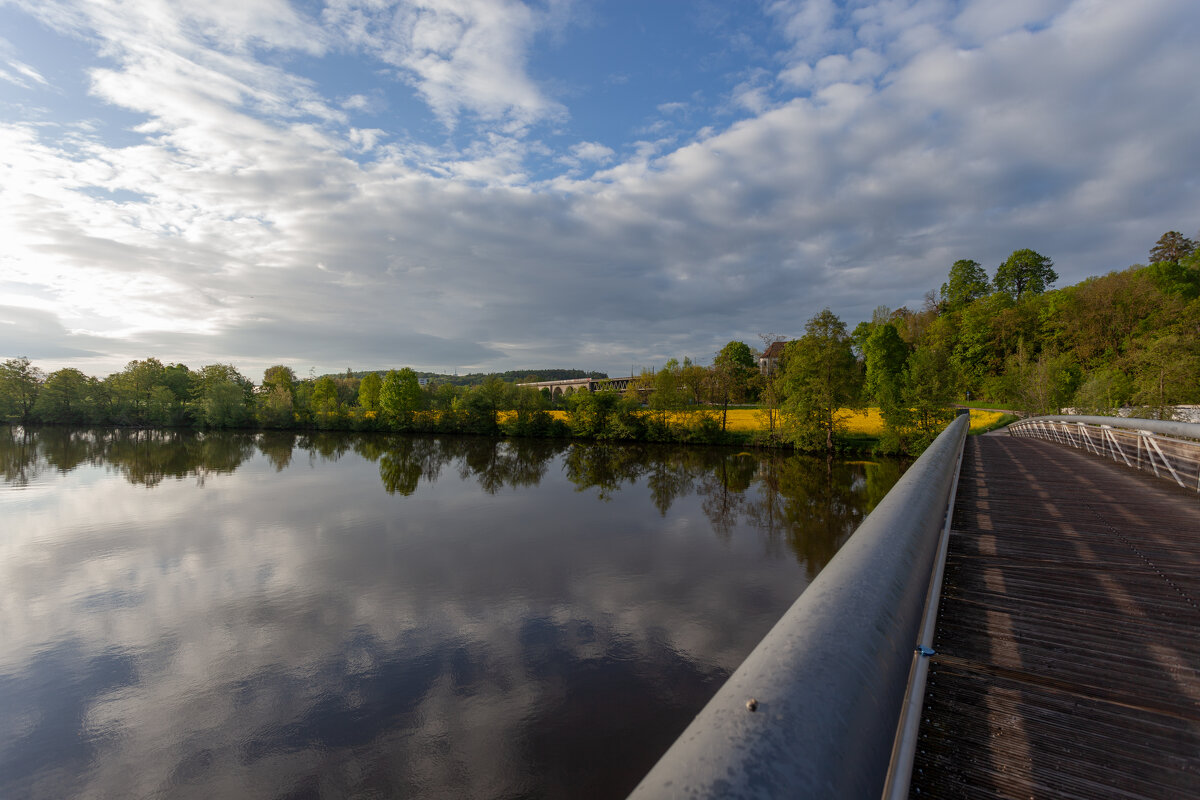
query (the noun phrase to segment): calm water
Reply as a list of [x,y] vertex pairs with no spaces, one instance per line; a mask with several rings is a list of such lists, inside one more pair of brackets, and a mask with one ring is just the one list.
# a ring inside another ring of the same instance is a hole
[[840,462],[715,450],[447,438],[7,429],[0,426],[0,797],[621,797],[629,791],[900,475],[895,462]]

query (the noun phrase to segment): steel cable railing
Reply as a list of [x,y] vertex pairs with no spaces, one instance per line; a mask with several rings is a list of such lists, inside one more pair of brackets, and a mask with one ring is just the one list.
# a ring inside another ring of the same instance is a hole
[[1192,423],[1113,417],[1079,416],[1045,416],[1021,420],[1010,425],[1007,430],[1013,436],[1042,439],[1070,446],[1104,458],[1109,458],[1128,467],[1152,472],[1158,477],[1173,481],[1183,488],[1200,492],[1200,423]]

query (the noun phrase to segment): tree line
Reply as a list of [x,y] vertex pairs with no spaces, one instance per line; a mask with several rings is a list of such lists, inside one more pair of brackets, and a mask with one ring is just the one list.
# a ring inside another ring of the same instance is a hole
[[782,437],[805,449],[832,448],[841,434],[837,408],[877,406],[885,423],[879,451],[920,452],[952,417],[954,403],[964,402],[1035,414],[1055,413],[1069,407],[1080,413],[1112,414],[1129,407],[1139,416],[1169,418],[1172,406],[1200,402],[1200,253],[1194,240],[1169,230],[1150,248],[1150,265],[1136,265],[1057,290],[1050,289],[1058,279],[1051,259],[1030,249],[1015,250],[990,276],[975,259],[955,261],[940,289],[928,292],[921,310],[880,308],[852,331],[827,309],[809,321],[803,337],[787,344],[773,391],[785,413]]
[[[1029,249],[1017,250],[990,275],[976,260],[956,260],[940,290],[930,291],[921,309],[880,307],[852,330],[827,308],[808,320],[802,336],[785,344],[777,369],[767,376],[759,371],[754,348],[732,340],[705,367],[686,357],[634,376],[623,393],[610,386],[560,397],[516,383],[516,373],[488,376],[470,387],[421,379],[412,369],[300,378],[284,364],[267,368],[258,386],[230,364],[209,364],[197,370],[151,358],[132,361],[121,371],[98,380],[70,367],[46,374],[22,356],[0,363],[0,414],[10,421],[76,424],[224,428],[372,430],[714,443],[736,441],[790,445],[809,451],[831,451],[846,445],[844,409],[878,408],[886,426],[877,448],[893,452],[918,452],[953,415],[952,403],[966,400],[1035,413],[1053,412],[1065,406],[1102,414],[1129,404],[1161,416],[1173,404],[1200,402],[1200,253],[1192,239],[1170,230],[1150,250],[1150,262],[1054,291],[1058,277],[1049,258]],[[752,402],[759,408],[762,431],[752,436],[730,434],[726,423],[729,406]],[[763,350],[781,337],[762,335]]]

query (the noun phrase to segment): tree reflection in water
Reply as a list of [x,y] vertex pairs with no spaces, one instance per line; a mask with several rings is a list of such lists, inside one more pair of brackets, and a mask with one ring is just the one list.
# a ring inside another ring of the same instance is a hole
[[657,512],[664,517],[678,498],[696,493],[715,534],[724,541],[738,524],[749,524],[764,534],[764,546],[776,553],[785,544],[814,576],[899,478],[904,464],[894,460],[846,461],[775,451],[733,452],[729,449],[659,445],[470,437],[435,437],[327,432],[196,432],[187,430],[36,428],[9,426],[0,438],[0,475],[6,484],[25,486],[44,468],[66,473],[83,465],[102,465],[121,474],[131,483],[153,487],[167,478],[195,477],[201,484],[208,474],[232,473],[258,452],[279,472],[288,467],[297,452],[306,452],[310,461],[336,461],[350,451],[378,464],[380,480],[387,493],[410,496],[424,483],[434,484],[444,468],[454,463],[461,478],[473,478],[487,494],[540,484],[555,461],[578,491],[594,491],[601,501],[644,479]]
[[784,454],[697,447],[337,433],[248,433],[11,427],[0,433],[0,479],[21,491],[2,492],[11,541],[0,583],[6,646],[0,658],[0,734],[0,795],[13,796],[299,796],[321,784],[337,796],[624,796],[670,743],[901,472],[894,462],[839,462]]

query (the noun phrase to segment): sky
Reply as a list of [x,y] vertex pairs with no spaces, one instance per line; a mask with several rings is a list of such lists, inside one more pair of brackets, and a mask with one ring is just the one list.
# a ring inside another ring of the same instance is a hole
[[797,337],[810,317],[828,306],[852,328],[878,306],[918,308],[958,258],[975,259],[992,272],[1014,249],[1031,248],[1053,259],[1063,285],[1146,261],[1149,248],[1168,229],[1195,236],[1200,222],[1200,4],[1192,0],[762,0],[404,0],[0,0],[0,358],[27,356],[46,371],[70,366],[101,377],[147,356],[190,365],[230,362],[256,381],[266,366],[285,363],[302,375],[408,366],[442,373],[576,367],[617,376],[686,356],[705,364],[730,339],[761,347],[760,333]]

